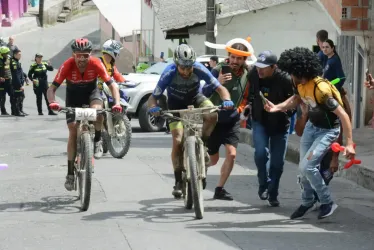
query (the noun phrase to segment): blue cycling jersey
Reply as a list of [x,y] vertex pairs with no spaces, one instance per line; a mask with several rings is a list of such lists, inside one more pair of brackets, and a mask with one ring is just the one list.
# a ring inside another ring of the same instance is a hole
[[177,65],[173,63],[173,64],[167,66],[163,72],[152,95],[157,99],[161,97],[166,88],[167,91],[168,99],[178,100],[182,101],[191,100],[199,94],[200,85],[200,81],[203,80],[215,90],[221,85],[218,81],[203,64],[196,62],[193,65],[193,72],[190,77],[186,79],[180,76],[177,69]]

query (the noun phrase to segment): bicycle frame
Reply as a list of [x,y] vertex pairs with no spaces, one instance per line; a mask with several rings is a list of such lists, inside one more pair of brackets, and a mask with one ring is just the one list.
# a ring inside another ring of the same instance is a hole
[[[202,133],[203,117],[219,110],[219,106],[200,108],[194,108],[191,104],[187,109],[179,110],[170,110],[163,112],[163,116],[170,119],[175,119],[181,121],[183,125],[183,136],[182,140],[183,148],[183,167],[186,172],[187,180],[190,180],[190,174],[188,162],[185,148],[186,148],[186,138],[192,136],[196,137],[198,153],[198,177],[202,179],[206,177],[204,154],[205,156],[205,150],[203,142],[201,138]],[[174,113],[177,113],[181,116],[179,117],[172,115]]]

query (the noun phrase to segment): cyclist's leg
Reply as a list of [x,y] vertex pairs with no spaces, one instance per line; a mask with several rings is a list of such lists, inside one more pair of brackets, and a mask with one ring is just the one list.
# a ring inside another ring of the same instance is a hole
[[[218,116],[216,112],[213,113],[204,115],[203,119],[204,119],[202,130],[202,138],[205,144],[205,142],[206,142],[213,131],[217,122]],[[213,107],[214,107],[213,103],[206,97],[202,94],[198,94],[195,98],[194,101],[194,105],[196,108]]]
[[[181,121],[169,121],[169,128],[171,132],[173,141],[172,147],[172,151],[171,156],[174,173],[175,179],[175,185],[172,193],[176,198],[180,198],[182,194],[182,181],[183,159],[182,142],[183,134],[183,125]],[[169,110],[185,109],[186,107],[185,105],[180,103],[169,100],[168,105]],[[177,114],[174,115],[178,116]]]
[[[103,150],[102,146],[101,135],[102,127],[104,118],[102,114],[98,115],[96,120],[94,124],[95,126],[94,147],[94,157],[97,159],[101,158],[103,154]],[[100,91],[97,87],[95,90],[93,90],[89,97],[90,101],[90,107],[93,108],[98,109],[102,109],[103,107],[103,101],[101,96]]]
[[[66,114],[66,120],[69,131],[68,143],[67,146],[68,164],[67,177],[66,175],[65,187],[68,191],[72,191],[74,187],[74,180],[75,182],[74,173],[74,164],[76,156],[77,146],[77,135],[79,123],[74,122],[74,115],[70,114]],[[79,106],[77,105],[69,104],[68,102],[68,98],[67,96],[66,102],[66,106],[70,107]]]
[[[66,120],[69,131],[69,135],[67,148],[68,160],[68,172],[66,178],[65,187],[68,191],[72,191],[74,187],[74,180],[75,182],[74,173],[74,163],[76,158],[77,150],[77,140],[79,123],[75,121],[74,114],[66,114]],[[66,107],[81,107],[85,105],[89,104],[89,100],[88,96],[83,96],[79,94],[75,94],[67,91],[66,94],[66,101],[65,103]]]
[[172,137],[173,141],[172,146],[172,151],[171,156],[174,173],[175,179],[175,187],[174,185],[173,195],[176,197],[180,197],[182,194],[181,185],[182,181],[183,159],[182,143],[183,131],[183,127],[181,122],[179,121],[174,121],[169,124]]

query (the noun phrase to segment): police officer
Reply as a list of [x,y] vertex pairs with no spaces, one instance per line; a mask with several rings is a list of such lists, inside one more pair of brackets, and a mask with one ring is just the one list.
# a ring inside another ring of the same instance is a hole
[[49,61],[48,63],[42,61],[43,55],[39,53],[38,52],[35,56],[35,63],[33,63],[30,67],[28,74],[29,79],[32,80],[34,92],[36,96],[37,107],[39,115],[43,115],[42,108],[42,102],[43,94],[44,96],[49,113],[49,115],[56,115],[50,108],[46,93],[47,93],[48,86],[47,71],[52,71],[55,69],[50,65]]
[[14,93],[15,112],[14,116],[23,116],[27,115],[27,114],[23,112],[23,107],[24,93],[23,86],[25,82],[28,83],[27,76],[23,71],[21,64],[19,60],[21,59],[21,52],[18,48],[13,51],[13,57],[11,61],[12,82]]
[[9,57],[10,50],[7,46],[3,46],[1,47],[0,48],[0,101],[1,115],[9,115],[6,110],[5,106],[6,98],[6,94],[8,94],[10,98],[10,99],[12,114],[14,114],[15,108],[14,102],[13,91],[11,81],[12,76],[10,66],[10,55]]

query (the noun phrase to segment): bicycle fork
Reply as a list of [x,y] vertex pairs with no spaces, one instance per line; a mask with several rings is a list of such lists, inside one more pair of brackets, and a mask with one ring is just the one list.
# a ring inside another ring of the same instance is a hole
[[204,179],[206,178],[206,174],[205,167],[206,169],[205,162],[205,149],[203,141],[197,135],[197,144],[199,152],[197,153],[199,154],[197,158],[198,162],[197,161],[198,167],[198,178],[200,179]]

